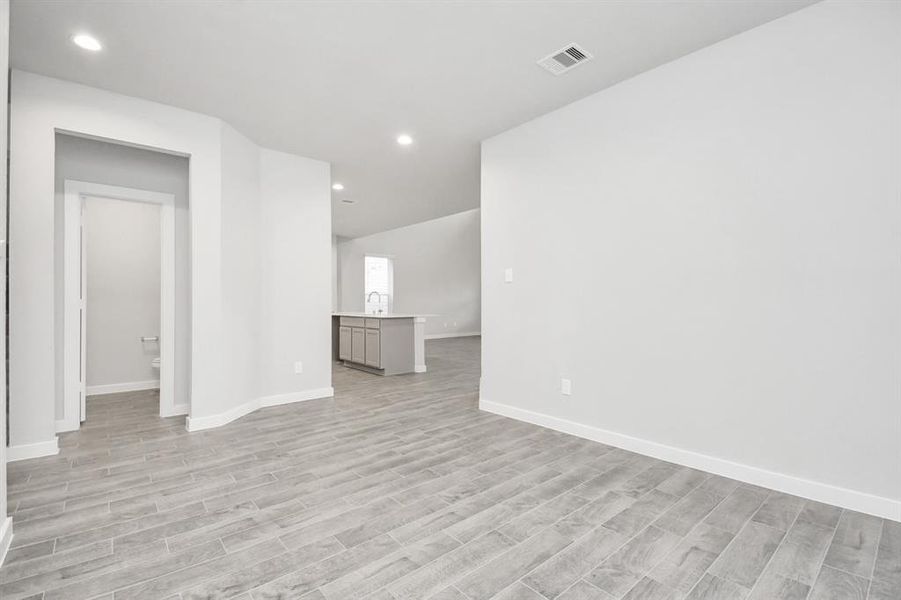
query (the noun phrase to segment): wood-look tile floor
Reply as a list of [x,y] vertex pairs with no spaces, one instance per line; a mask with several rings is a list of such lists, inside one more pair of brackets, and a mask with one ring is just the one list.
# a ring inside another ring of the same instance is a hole
[[901,524],[781,494],[478,411],[479,343],[477,337],[428,342],[428,374],[381,378],[335,366],[336,398],[263,409],[219,429],[187,434],[183,418],[158,419],[156,395],[147,392],[94,397],[88,400],[88,418],[81,431],[62,435],[60,456],[9,464],[9,492],[16,536],[0,576],[0,598],[123,599],[271,598],[412,600],[669,599],[845,599],[898,600],[901,596]]

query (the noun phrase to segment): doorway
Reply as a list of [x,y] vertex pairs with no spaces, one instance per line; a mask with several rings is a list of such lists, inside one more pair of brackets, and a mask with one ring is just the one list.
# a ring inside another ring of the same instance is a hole
[[[158,236],[150,235],[147,239],[158,240],[158,304],[153,303],[159,310],[158,331],[129,331],[127,325],[129,311],[147,313],[147,306],[142,307],[134,301],[118,308],[118,316],[103,313],[103,334],[93,332],[94,337],[126,337],[129,350],[121,352],[123,361],[129,353],[133,360],[144,360],[144,372],[156,371],[158,363],[159,415],[165,417],[180,414],[175,405],[174,349],[175,345],[175,198],[173,194],[66,179],[64,186],[64,312],[63,417],[57,428],[59,432],[77,430],[86,417],[86,399],[88,394],[143,389],[155,384],[154,379],[102,384],[90,380],[88,368],[91,328],[88,323],[91,313],[88,305],[91,300],[88,263],[87,210],[89,206],[127,208],[126,202],[149,210],[152,220],[145,221],[145,227],[158,227]],[[103,284],[100,289],[118,284],[128,285],[129,274],[126,256],[112,256],[113,261],[125,274],[121,281]],[[108,355],[117,355],[113,349]]]

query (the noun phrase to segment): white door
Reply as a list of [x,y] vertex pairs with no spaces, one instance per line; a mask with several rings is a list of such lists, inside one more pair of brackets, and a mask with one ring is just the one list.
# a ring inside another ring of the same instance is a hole
[[79,381],[78,390],[80,403],[79,422],[84,422],[86,418],[86,359],[87,353],[86,334],[86,295],[87,285],[86,278],[87,274],[86,263],[85,240],[83,219],[85,206],[85,201],[82,197],[79,208],[81,216],[79,227],[79,269],[80,273],[79,280]]
[[65,206],[66,233],[64,237],[65,253],[64,286],[65,292],[64,327],[64,427],[60,429],[58,421],[57,431],[65,431],[76,430],[85,418],[85,401],[86,379],[85,375],[86,347],[84,343],[86,287],[83,282],[85,259],[83,246],[84,240],[82,221],[84,202],[80,195],[74,195],[67,199]]

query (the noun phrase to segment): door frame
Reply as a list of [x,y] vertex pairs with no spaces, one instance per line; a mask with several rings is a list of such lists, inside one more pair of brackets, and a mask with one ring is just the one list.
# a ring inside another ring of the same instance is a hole
[[160,205],[160,327],[160,417],[166,417],[184,413],[175,409],[175,301],[175,198],[174,194],[67,179],[64,183],[64,299],[63,418],[57,421],[57,432],[78,430],[85,417],[84,408],[86,382],[85,321],[86,305],[84,283],[85,273],[84,262],[83,210],[85,198],[95,197]]

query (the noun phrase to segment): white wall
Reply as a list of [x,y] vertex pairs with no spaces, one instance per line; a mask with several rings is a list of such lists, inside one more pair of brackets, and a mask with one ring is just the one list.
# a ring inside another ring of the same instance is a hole
[[332,310],[336,312],[339,308],[339,259],[338,244],[339,236],[332,235],[331,240],[331,280]]
[[479,208],[413,225],[354,239],[340,239],[338,245],[339,262],[340,306],[342,311],[362,311],[364,307],[364,258],[366,254],[392,256],[394,264],[394,287],[393,312],[402,313],[435,314],[426,320],[426,336],[436,336],[462,334],[477,334],[481,331],[480,304],[480,221]]
[[85,201],[82,224],[85,245],[86,301],[86,381],[89,394],[94,386],[145,384],[159,379],[159,372],[151,366],[152,359],[160,354],[159,344],[142,342],[141,336],[160,336],[161,241],[160,236],[160,205],[99,198],[90,198]]
[[[0,564],[2,564],[12,537],[12,519],[7,516],[6,462],[7,458],[6,437],[6,368],[0,368],[0,391],[4,392],[0,401]],[[0,0],[0,72],[8,73],[9,35],[9,0]],[[6,210],[6,188],[7,170],[6,161],[0,161],[0,235],[3,239],[0,249],[0,265],[5,263],[7,254],[6,233],[7,229]],[[8,123],[7,119],[0,115],[0,156],[6,156]],[[0,277],[0,316],[6,324],[6,277]],[[0,98],[7,98],[7,80],[4,76],[0,82]],[[6,344],[0,344],[0,367],[6,363]]]
[[[857,509],[901,519],[901,161],[901,3],[823,2],[687,56],[484,142],[482,150],[483,339],[482,406],[699,467]],[[573,380],[573,396],[560,396],[560,378]],[[503,283],[506,267],[514,268],[514,283]]]
[[[247,145],[236,132],[233,136],[218,119],[138,99],[19,71],[12,72],[10,206],[11,222],[10,243],[17,250],[10,256],[11,436],[15,458],[52,453],[56,448],[54,429],[54,376],[48,376],[48,365],[54,365],[54,139],[56,130],[189,156],[191,333],[190,411],[189,428],[218,426],[261,405],[260,397],[237,397],[232,391],[254,389],[247,379],[260,378],[254,394],[263,394],[272,389],[288,390],[294,400],[330,393],[330,373],[316,373],[317,388],[297,390],[313,378],[292,375],[290,381],[263,379],[262,367],[255,363],[256,374],[225,367],[244,362],[241,348],[253,348],[255,343],[248,330],[264,330],[261,322],[236,328],[232,316],[255,302],[250,287],[266,281],[247,275],[263,271],[262,265],[242,262],[243,251],[258,245],[251,240],[285,236],[280,224],[255,232],[243,219],[249,213],[263,219],[266,189],[282,189],[282,181],[291,181],[292,189],[278,192],[273,211],[293,223],[289,199],[305,218],[302,240],[288,245],[278,269],[268,269],[274,278],[303,277],[305,270],[295,267],[305,259],[321,261],[322,283],[316,277],[307,289],[328,289],[328,262],[330,222],[326,164],[293,157],[292,166],[271,176],[279,181],[271,187],[264,176],[267,151]],[[289,347],[261,346],[261,350],[290,352],[290,357],[271,355],[266,368],[278,368],[308,355],[313,365],[320,350],[325,362],[330,354],[316,327],[307,332],[296,327],[315,322],[329,328],[328,291],[321,292],[321,298],[285,291],[293,301],[289,311],[303,313],[302,319],[279,308],[273,328],[295,340]],[[246,207],[244,193],[252,193],[260,208]],[[273,303],[280,300],[278,288],[272,284]],[[320,235],[303,234],[312,230],[324,232]],[[246,296],[235,295],[234,290],[245,290]],[[259,182],[253,178],[258,164]]]
[[[175,203],[176,302],[175,319],[175,392],[174,405],[188,406],[191,389],[190,371],[191,345],[191,274],[189,192],[189,159],[185,157],[103,141],[56,133],[54,168],[55,185],[54,224],[54,307],[56,372],[61,374],[63,366],[64,268],[64,188],[66,179],[71,179],[173,194]],[[63,379],[61,375],[55,381],[57,419],[63,419]]]
[[[222,279],[223,293],[222,316],[228,330],[223,348],[224,371],[231,374],[231,383],[222,390],[227,406],[238,406],[259,395],[259,351],[260,343],[259,326],[260,294],[260,190],[259,147],[227,124],[222,124],[222,236],[221,243],[222,261],[230,267],[224,270]],[[230,338],[241,343],[230,343]]]
[[[232,384],[224,392],[231,406],[240,406],[252,398],[263,404],[274,404],[301,398],[331,395],[330,330],[330,171],[327,163],[260,148],[225,123],[222,132],[223,178],[223,224],[222,255],[229,268],[223,275],[223,317],[242,344],[227,343],[224,348],[225,370],[234,374]],[[297,360],[303,363],[303,373],[295,373],[294,364]],[[192,417],[193,426],[199,422]]]
[[[261,397],[273,403],[296,397],[331,395],[331,289],[330,248],[331,229],[330,166],[326,163],[264,149],[260,151],[262,245],[261,250]],[[303,373],[295,373],[294,362],[302,362]]]

